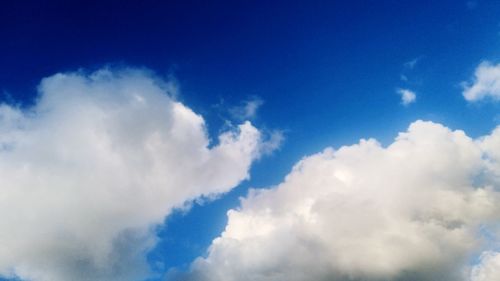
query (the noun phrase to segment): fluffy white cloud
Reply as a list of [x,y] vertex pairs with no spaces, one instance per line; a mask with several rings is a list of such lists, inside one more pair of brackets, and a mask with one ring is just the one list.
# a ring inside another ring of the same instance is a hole
[[480,263],[472,270],[471,281],[485,281],[500,280],[500,252],[495,252],[489,251],[484,253],[481,257]]
[[[311,280],[364,281],[423,281],[427,280],[456,281],[468,280],[471,273],[470,260],[492,246],[489,242],[497,237],[482,237],[500,221],[500,197],[498,179],[500,168],[500,128],[490,135],[476,140],[470,138],[462,131],[453,131],[441,125],[430,122],[417,121],[410,126],[407,132],[400,133],[393,143],[386,147],[371,139],[337,149],[327,148],[322,152],[305,158],[299,162],[281,184],[271,189],[253,190],[242,200],[240,208],[228,212],[228,223],[223,233],[213,241],[206,257],[200,257],[193,262],[188,273],[172,273],[166,278],[172,280],[221,281],[305,281]],[[496,256],[494,261],[487,257],[483,267],[475,269],[477,277],[473,281],[496,280],[497,260]]]
[[500,64],[493,65],[489,62],[485,61],[480,64],[476,69],[472,83],[462,82],[462,85],[464,89],[463,94],[464,97],[467,101],[472,102],[478,101],[486,98],[490,98],[494,100],[500,100]]
[[186,206],[189,201],[201,196],[211,196],[227,191],[248,177],[248,170],[253,160],[259,157],[262,147],[269,148],[261,142],[261,133],[248,122],[220,135],[217,144],[211,144],[208,138],[203,118],[172,98],[168,85],[145,71],[132,69],[113,71],[104,69],[88,75],[81,73],[59,74],[43,79],[39,87],[39,97],[34,106],[26,110],[4,104],[0,105],[0,275],[37,281],[96,280],[140,280],[149,271],[143,257],[145,253],[155,242],[153,227],[163,221],[173,208]]
[[398,89],[397,92],[401,97],[401,103],[406,106],[416,101],[416,94],[412,91],[408,89]]

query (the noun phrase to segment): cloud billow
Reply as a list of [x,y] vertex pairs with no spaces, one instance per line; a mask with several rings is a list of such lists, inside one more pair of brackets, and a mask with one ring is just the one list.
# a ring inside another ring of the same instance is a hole
[[145,254],[155,243],[154,226],[161,223],[174,208],[182,208],[193,199],[226,192],[248,177],[248,170],[253,161],[260,156],[263,145],[260,132],[247,121],[232,130],[221,134],[216,145],[210,143],[203,118],[172,97],[171,86],[145,70],[129,69],[115,70],[103,69],[90,74],[80,72],[59,74],[43,79],[39,87],[39,96],[33,108],[23,109],[5,104],[0,105],[0,276],[38,281],[129,280],[140,280],[149,274]]
[[[495,247],[499,232],[495,227],[500,221],[500,128],[483,138],[473,139],[460,130],[453,131],[437,123],[418,121],[412,124],[406,132],[400,133],[393,143],[385,148],[372,138],[335,150],[330,148],[301,160],[278,186],[272,189],[254,190],[241,202],[241,207],[228,211],[228,223],[223,233],[212,242],[206,257],[200,257],[193,262],[188,272],[170,272],[166,280],[227,281],[306,281],[312,280],[361,281],[471,281],[500,280],[500,264]],[[477,265],[470,260],[479,260]]]
[[500,100],[500,64],[493,64],[487,61],[483,61],[476,68],[472,82],[462,82],[463,92],[462,94],[468,102],[477,102],[485,99],[489,99],[495,101]]

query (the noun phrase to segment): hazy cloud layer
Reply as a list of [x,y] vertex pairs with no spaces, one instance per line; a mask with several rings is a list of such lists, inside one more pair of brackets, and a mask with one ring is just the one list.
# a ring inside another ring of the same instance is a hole
[[33,281],[102,280],[141,280],[148,271],[143,255],[156,241],[151,227],[160,223],[176,207],[183,207],[188,202],[200,196],[209,196],[227,191],[248,177],[248,170],[253,160],[259,157],[262,149],[270,149],[261,140],[261,133],[248,122],[220,135],[215,145],[210,144],[203,118],[170,97],[168,84],[141,70],[129,70],[112,71],[104,69],[91,74],[75,73],[59,74],[43,79],[39,87],[40,95],[34,107],[24,110],[3,103],[0,107],[0,276],[16,276]]
[[483,62],[476,68],[472,82],[461,82],[464,89],[463,95],[466,100],[470,102],[474,102],[488,98],[495,100],[500,100],[500,64],[494,65],[487,61]]
[[[462,131],[453,131],[437,123],[417,121],[406,132],[400,133],[393,143],[386,147],[371,139],[337,149],[327,148],[322,152],[305,158],[299,162],[281,184],[271,189],[254,190],[242,200],[240,208],[228,212],[228,223],[223,233],[213,241],[206,256],[194,261],[188,274],[170,272],[167,280],[228,281],[307,281],[313,280],[358,281],[466,281],[498,280],[498,255],[490,252],[498,235],[494,227],[500,220],[500,129],[485,137],[473,140]],[[474,268],[471,261],[478,258],[483,252],[483,257]]]

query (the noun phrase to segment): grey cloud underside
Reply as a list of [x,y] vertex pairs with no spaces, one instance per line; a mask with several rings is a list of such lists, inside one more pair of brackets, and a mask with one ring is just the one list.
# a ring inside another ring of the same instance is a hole
[[37,281],[140,280],[149,274],[144,254],[157,242],[153,230],[175,208],[185,207],[192,199],[226,192],[248,177],[248,170],[252,162],[260,156],[262,144],[260,132],[248,122],[220,135],[217,144],[210,144],[203,118],[172,98],[171,86],[146,71],[129,69],[115,71],[104,69],[90,74],[80,73],[58,74],[44,79],[39,86],[39,97],[32,109],[22,109],[3,103],[0,107],[0,275]]
[[[400,133],[394,142],[387,147],[382,146],[374,140],[362,140],[357,144],[334,150],[329,148],[322,152],[305,158],[299,162],[281,184],[271,189],[253,190],[241,203],[241,207],[228,212],[228,223],[223,233],[213,241],[206,256],[196,259],[188,272],[170,272],[166,280],[227,281],[306,281],[313,280],[346,281],[471,281],[500,280],[500,259],[495,259],[499,232],[497,227],[500,220],[500,128],[482,138],[472,139],[460,130],[453,131],[439,124],[417,121],[410,126],[407,132]],[[474,265],[470,262],[485,253],[490,253]]]

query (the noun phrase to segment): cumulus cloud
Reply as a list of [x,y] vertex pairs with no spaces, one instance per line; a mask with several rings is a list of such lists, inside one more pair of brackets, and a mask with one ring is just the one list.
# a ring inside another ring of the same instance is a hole
[[408,89],[397,89],[397,93],[401,96],[401,103],[405,106],[415,102],[416,100],[416,94],[412,91]]
[[2,103],[0,108],[0,275],[37,281],[96,280],[141,280],[148,272],[144,254],[155,244],[153,227],[158,224],[175,208],[182,207],[195,198],[226,192],[248,177],[248,171],[252,162],[260,156],[262,147],[261,133],[247,121],[232,130],[222,133],[215,144],[209,141],[203,118],[181,103],[172,99],[171,87],[147,71],[130,69],[115,71],[103,69],[90,74],[78,73],[57,74],[44,79],[39,86],[39,97],[32,108],[24,109]]
[[[472,139],[461,130],[453,131],[437,123],[418,121],[412,124],[406,132],[400,133],[393,143],[385,148],[374,139],[362,140],[357,144],[335,150],[330,148],[301,160],[278,186],[270,189],[253,190],[241,201],[241,207],[228,211],[228,223],[223,233],[213,241],[206,256],[196,259],[187,273],[170,272],[167,280],[226,281],[305,281],[311,280],[364,281],[432,281],[465,281],[474,275],[473,281],[498,280],[498,254],[487,254],[495,237],[484,235],[500,221],[499,173],[500,169],[500,128],[484,138]],[[471,260],[482,254],[483,263],[471,269]]]
[[476,266],[474,268],[472,272],[471,281],[483,281],[500,280],[500,253],[498,252],[489,251],[484,253],[481,257],[480,263]]
[[476,68],[472,82],[462,82],[463,90],[463,95],[466,100],[470,102],[474,102],[489,98],[496,101],[500,99],[500,64],[494,65],[487,61],[484,61]]

